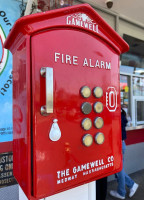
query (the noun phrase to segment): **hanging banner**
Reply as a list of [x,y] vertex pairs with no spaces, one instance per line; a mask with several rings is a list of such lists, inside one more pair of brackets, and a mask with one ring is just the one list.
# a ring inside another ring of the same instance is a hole
[[0,142],[5,142],[12,141],[13,136],[12,115],[12,57],[11,53],[7,50],[3,48],[3,47],[5,40],[9,33],[15,21],[20,17],[21,5],[21,1],[11,0],[0,0]]

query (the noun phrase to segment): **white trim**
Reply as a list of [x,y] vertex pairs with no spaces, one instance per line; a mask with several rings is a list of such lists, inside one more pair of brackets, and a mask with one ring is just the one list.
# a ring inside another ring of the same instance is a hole
[[135,112],[134,111],[135,115],[135,126],[141,125],[144,124],[144,121],[137,121],[137,103],[136,105],[137,101],[143,101],[144,103],[144,96],[134,96],[133,98],[133,102],[135,105],[135,110],[134,108]]
[[28,200],[26,196],[20,186],[19,187],[19,200]]
[[[92,182],[91,182],[87,184],[81,185],[83,186],[76,187],[70,190],[67,190],[64,192],[59,193],[43,199],[39,199],[42,200],[69,200],[67,199],[72,200],[77,200],[81,199],[86,200],[96,200],[96,182],[94,181]],[[20,186],[19,187],[19,200],[28,200],[28,199],[24,193]]]
[[132,76],[134,76],[142,78],[144,78],[144,75],[131,74],[131,73],[120,72],[120,75],[125,75],[134,77]]
[[89,183],[88,186],[88,200],[96,200],[96,181]]

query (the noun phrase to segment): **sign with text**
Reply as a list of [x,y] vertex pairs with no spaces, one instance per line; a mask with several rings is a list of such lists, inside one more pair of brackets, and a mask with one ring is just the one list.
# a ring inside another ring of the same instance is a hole
[[7,152],[9,153],[4,153],[0,154],[0,188],[3,187],[4,187],[12,185],[17,184],[17,183],[13,175],[13,153],[11,152]]
[[10,52],[6,49],[4,47],[4,43],[7,36],[12,28],[12,27],[14,23],[20,16],[20,7],[19,9],[20,3],[21,2],[9,0],[5,1],[6,0],[1,0],[0,7],[0,105],[1,109],[0,114],[0,142],[3,142],[12,141],[13,135],[12,114],[12,56]]

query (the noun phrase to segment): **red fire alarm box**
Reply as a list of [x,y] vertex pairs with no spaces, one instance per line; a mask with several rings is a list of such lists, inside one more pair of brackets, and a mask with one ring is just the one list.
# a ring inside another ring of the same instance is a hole
[[5,46],[13,53],[13,119],[14,135],[13,144],[14,166],[14,174],[17,180],[29,199],[40,199],[54,194],[103,177],[108,176],[121,170],[121,121],[119,79],[119,55],[128,50],[128,45],[89,5],[85,4],[32,15],[21,18],[15,24],[6,41]]

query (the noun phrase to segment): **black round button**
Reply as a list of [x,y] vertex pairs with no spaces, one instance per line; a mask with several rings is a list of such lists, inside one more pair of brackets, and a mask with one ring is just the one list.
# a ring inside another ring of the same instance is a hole
[[84,114],[90,114],[92,110],[92,107],[90,103],[86,102],[82,104],[81,109]]

